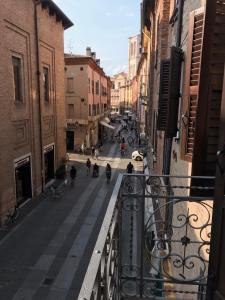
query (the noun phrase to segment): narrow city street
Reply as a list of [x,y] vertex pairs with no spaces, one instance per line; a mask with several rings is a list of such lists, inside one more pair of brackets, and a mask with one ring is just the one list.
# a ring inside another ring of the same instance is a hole
[[[131,159],[133,148],[128,146],[125,156],[121,158],[118,143],[104,144],[98,160],[91,159],[92,163],[97,162],[100,168],[100,173],[98,179],[86,174],[86,163],[87,155],[75,154],[70,154],[70,160],[69,165],[75,165],[77,170],[77,176],[73,187],[68,183],[63,192],[62,196],[57,198],[53,196],[43,196],[35,200],[35,204],[26,217],[19,221],[9,232],[1,231],[2,238],[0,242],[0,299],[66,299],[77,299],[78,294],[92,253],[111,194],[119,173],[124,172],[128,163]],[[108,162],[112,168],[112,176],[110,184],[106,184],[105,167]],[[133,162],[136,173],[142,170],[142,162]]]

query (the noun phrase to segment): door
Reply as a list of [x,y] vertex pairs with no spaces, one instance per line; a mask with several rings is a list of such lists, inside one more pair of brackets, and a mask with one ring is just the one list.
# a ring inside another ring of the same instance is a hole
[[66,134],[66,139],[67,151],[74,151],[74,131],[67,131]]
[[15,173],[16,193],[16,200],[18,205],[19,205],[28,199],[32,197],[32,193],[31,174],[31,169],[30,162],[28,162],[24,164],[15,168]]
[[52,149],[44,154],[45,164],[45,184],[49,182],[50,180],[54,179],[54,148],[51,147]]

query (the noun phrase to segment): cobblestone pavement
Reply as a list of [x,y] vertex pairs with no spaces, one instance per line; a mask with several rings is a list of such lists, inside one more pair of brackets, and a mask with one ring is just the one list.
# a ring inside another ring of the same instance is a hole
[[[97,179],[87,175],[85,163],[87,155],[70,154],[70,165],[75,164],[77,171],[77,177],[72,188],[69,183],[56,197],[49,195],[38,197],[33,205],[20,220],[0,241],[0,300],[7,300],[52,299],[57,300],[77,298],[100,227],[118,174],[125,171],[127,164],[130,160],[132,150],[130,146],[124,158],[120,158],[119,143],[105,144],[97,162],[100,167],[100,175]],[[110,185],[106,183],[105,166],[108,161],[112,167],[112,177]],[[134,162],[135,170],[142,171],[142,162]]]

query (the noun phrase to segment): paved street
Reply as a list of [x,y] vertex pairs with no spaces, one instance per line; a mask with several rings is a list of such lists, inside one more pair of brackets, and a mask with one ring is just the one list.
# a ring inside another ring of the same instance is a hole
[[[97,179],[87,175],[85,163],[88,156],[75,154],[70,155],[70,164],[75,164],[77,171],[77,176],[74,187],[67,186],[64,191],[62,197],[56,198],[50,196],[32,200],[29,209],[24,208],[26,216],[21,218],[13,229],[5,235],[5,232],[1,232],[2,238],[0,242],[0,299],[25,299],[76,299],[79,292],[96,239],[115,183],[119,172],[124,172],[131,156],[132,149],[129,148],[125,157],[120,158],[119,145],[118,143],[104,145],[99,157],[100,175]],[[112,167],[112,177],[110,185],[106,184],[105,167],[108,161]],[[133,162],[136,171],[140,171],[142,167],[142,162]]]

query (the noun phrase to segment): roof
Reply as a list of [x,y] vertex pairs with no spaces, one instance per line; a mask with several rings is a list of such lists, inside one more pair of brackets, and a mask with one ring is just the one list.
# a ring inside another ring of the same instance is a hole
[[49,8],[50,12],[51,12],[55,13],[56,17],[61,21],[64,27],[64,29],[68,29],[70,27],[74,25],[72,22],[62,11],[52,0],[41,0],[40,2],[44,8],[47,7]]
[[94,58],[90,56],[74,54],[64,54],[64,58],[66,66],[67,65],[75,65],[86,64],[93,68],[95,70],[96,70],[103,76],[110,80],[110,79],[105,73],[103,69],[99,66]]
[[111,77],[111,79],[115,79],[120,76],[127,77],[127,73],[122,71],[122,72],[116,74]]
[[66,53],[64,55],[65,58],[86,58],[90,56],[88,56],[78,54]]

